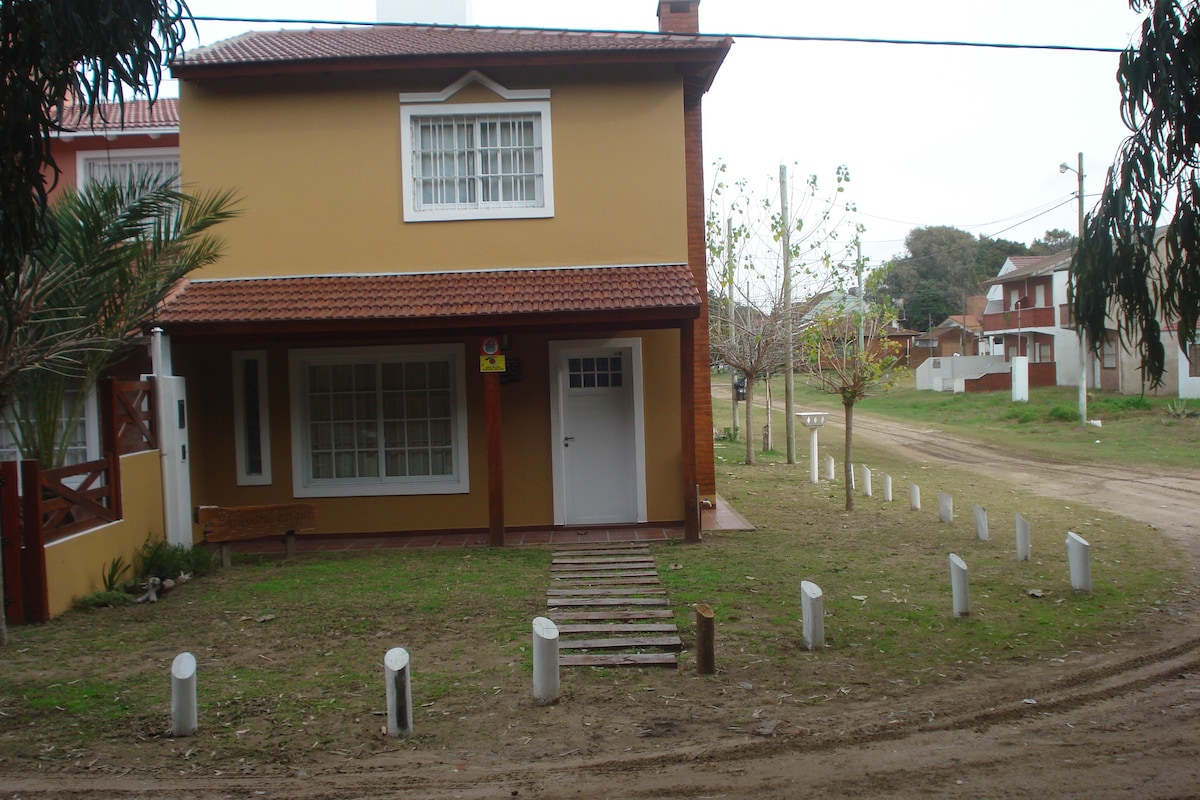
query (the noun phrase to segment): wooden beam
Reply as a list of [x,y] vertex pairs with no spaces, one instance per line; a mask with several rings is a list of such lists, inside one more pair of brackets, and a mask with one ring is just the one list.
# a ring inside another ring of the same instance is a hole
[[504,508],[503,459],[500,394],[500,373],[484,373],[485,414],[488,462],[488,479],[489,545],[499,547],[504,546]]

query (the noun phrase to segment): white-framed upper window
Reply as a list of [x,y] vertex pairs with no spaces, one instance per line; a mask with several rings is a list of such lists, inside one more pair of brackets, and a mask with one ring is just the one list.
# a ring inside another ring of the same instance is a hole
[[553,177],[552,172],[550,106],[548,100],[473,104],[419,104],[402,106],[401,136],[404,159],[404,217],[406,221],[510,218],[540,218],[553,216]]
[[1041,308],[1046,306],[1046,285],[1039,283],[1034,286],[1035,299],[1034,302],[1035,307]]
[[77,155],[77,184],[81,189],[96,181],[106,179],[122,182],[138,176],[148,175],[174,178],[175,186],[179,186],[180,161],[178,148],[138,148],[134,149],[92,150],[80,151]]
[[467,493],[469,489],[464,345],[458,344],[292,350],[289,355],[293,452],[293,488],[296,497]]
[[237,485],[268,485],[272,482],[267,383],[267,356],[264,350],[238,351],[233,353],[234,422]]

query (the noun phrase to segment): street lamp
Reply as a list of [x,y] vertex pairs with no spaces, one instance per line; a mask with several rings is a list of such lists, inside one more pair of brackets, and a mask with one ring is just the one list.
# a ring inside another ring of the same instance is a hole
[[[1077,197],[1078,201],[1078,222],[1076,252],[1081,245],[1085,227],[1084,196],[1084,182],[1083,153],[1079,152],[1077,169],[1064,162],[1059,165],[1060,173],[1071,171],[1076,173],[1078,181]],[[1086,350],[1083,332],[1076,319],[1076,325],[1079,335],[1080,369],[1079,392],[1078,405],[1081,424],[1087,425],[1087,387]],[[1070,278],[1074,281],[1074,274]]]

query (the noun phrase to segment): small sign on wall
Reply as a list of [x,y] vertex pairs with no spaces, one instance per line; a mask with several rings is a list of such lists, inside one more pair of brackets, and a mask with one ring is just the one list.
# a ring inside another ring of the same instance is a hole
[[500,353],[501,345],[499,337],[486,337],[481,340],[480,353],[480,369],[481,373],[495,372],[502,373],[506,371],[505,356]]

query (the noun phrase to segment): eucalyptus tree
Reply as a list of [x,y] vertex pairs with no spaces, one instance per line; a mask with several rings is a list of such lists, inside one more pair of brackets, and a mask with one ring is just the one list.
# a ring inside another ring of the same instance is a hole
[[1145,15],[1138,40],[1122,54],[1116,76],[1122,93],[1121,116],[1131,135],[1122,143],[1107,174],[1099,203],[1085,221],[1081,242],[1072,262],[1075,316],[1092,349],[1101,347],[1107,325],[1114,315],[1123,341],[1140,352],[1143,371],[1152,388],[1161,384],[1167,363],[1162,338],[1164,325],[1175,325],[1182,348],[1195,341],[1200,307],[1200,3],[1195,0],[1130,0],[1130,8]]

